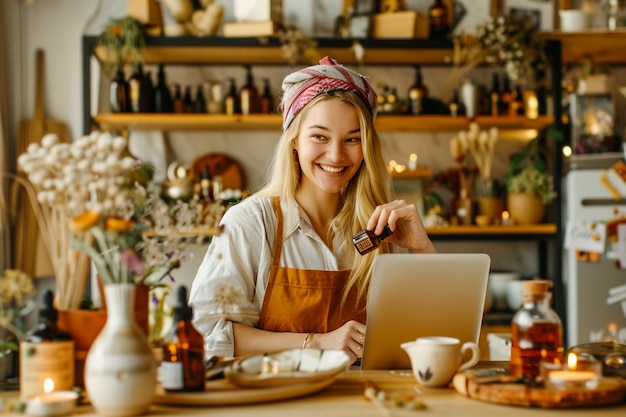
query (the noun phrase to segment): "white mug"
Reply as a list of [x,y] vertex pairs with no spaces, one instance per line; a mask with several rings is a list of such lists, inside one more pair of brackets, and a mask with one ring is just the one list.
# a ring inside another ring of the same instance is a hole
[[[403,343],[401,346],[409,356],[414,376],[421,385],[432,387],[441,387],[449,385],[453,377],[456,373],[474,366],[479,360],[479,350],[477,345],[472,342],[467,342],[461,345],[460,339],[449,337],[434,336],[430,337],[419,337],[415,341]],[[466,359],[468,350],[471,354],[471,357]]]

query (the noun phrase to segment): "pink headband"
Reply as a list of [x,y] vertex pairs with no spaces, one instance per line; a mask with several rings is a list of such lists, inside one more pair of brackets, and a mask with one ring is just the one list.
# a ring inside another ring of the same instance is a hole
[[282,83],[283,95],[283,131],[287,128],[299,112],[314,98],[320,94],[336,90],[356,91],[369,106],[375,119],[377,111],[377,97],[375,92],[363,76],[339,64],[333,58],[325,57],[315,66],[311,66],[295,72],[287,76]]

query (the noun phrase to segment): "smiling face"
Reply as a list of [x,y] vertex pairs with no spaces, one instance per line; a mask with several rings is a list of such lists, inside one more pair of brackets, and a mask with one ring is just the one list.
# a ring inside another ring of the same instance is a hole
[[302,172],[300,191],[317,193],[338,194],[345,187],[355,174],[363,162],[363,151],[361,141],[361,134],[358,114],[356,110],[351,104],[335,99],[331,99],[318,102],[307,111],[300,125],[300,132],[294,144],[298,154],[298,159]]

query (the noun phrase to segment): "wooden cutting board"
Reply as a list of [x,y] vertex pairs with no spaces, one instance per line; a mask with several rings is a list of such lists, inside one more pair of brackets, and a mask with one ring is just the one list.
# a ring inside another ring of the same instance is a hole
[[[11,205],[12,212],[17,214],[14,221],[15,225],[13,241],[14,268],[21,270],[33,277],[54,276],[51,262],[42,238],[39,232],[39,227],[30,201],[24,189],[20,185],[13,188]],[[35,106],[33,118],[21,121],[19,129],[19,134],[16,146],[16,152],[18,156],[25,152],[31,143],[39,143],[45,134],[54,133],[63,141],[67,142],[70,140],[69,129],[65,123],[45,117],[44,108],[44,51],[40,49],[36,51],[36,77]]]
[[454,376],[453,385],[457,392],[467,397],[482,401],[505,405],[546,408],[576,408],[602,406],[622,403],[626,398],[626,380],[619,377],[602,377],[595,388],[572,388],[564,389],[542,386],[531,386],[527,384],[514,381],[512,377],[505,375],[486,376],[485,370],[477,371],[468,370]]

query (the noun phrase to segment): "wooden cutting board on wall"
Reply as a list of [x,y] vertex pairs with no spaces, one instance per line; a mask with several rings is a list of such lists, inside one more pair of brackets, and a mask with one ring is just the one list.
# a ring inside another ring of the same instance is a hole
[[[12,210],[15,215],[13,219],[13,252],[14,268],[21,270],[33,277],[49,277],[54,275],[50,258],[40,233],[39,228],[31,202],[26,192],[22,186],[14,185],[11,204]],[[36,70],[35,103],[34,113],[32,119],[21,120],[16,146],[16,155],[18,156],[25,152],[31,143],[40,143],[43,136],[49,133],[57,134],[60,140],[66,142],[70,141],[69,129],[65,123],[46,117],[44,107],[45,56],[43,50],[39,49],[36,52]]]

